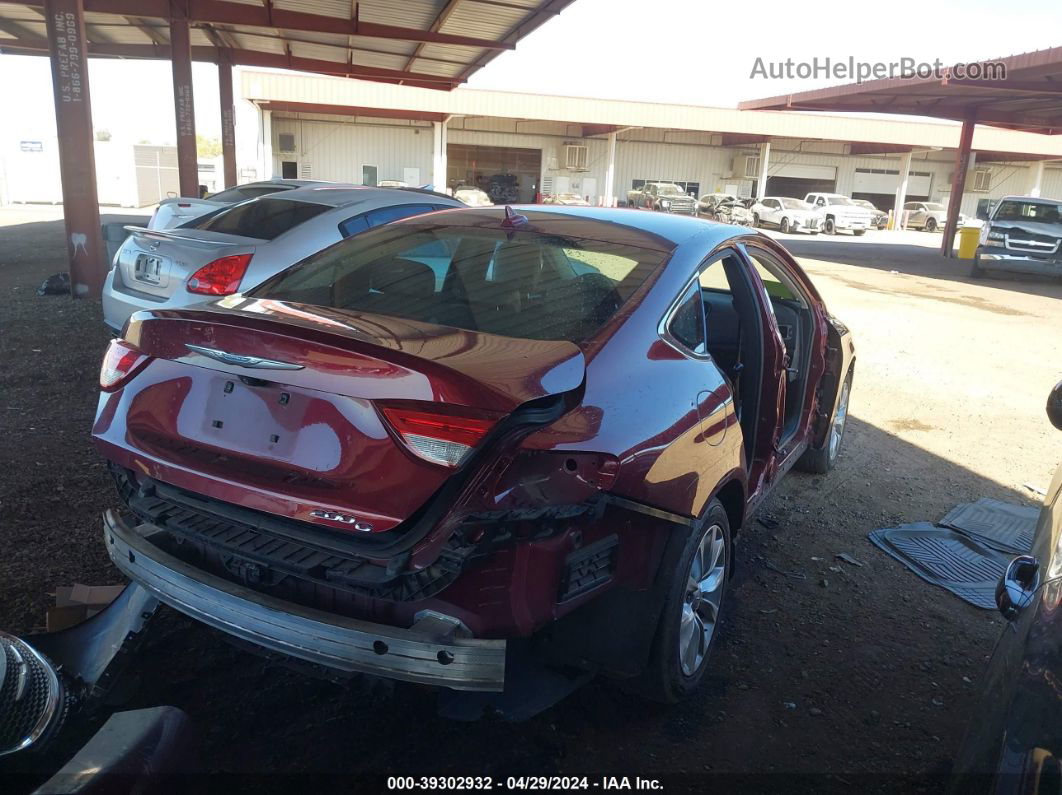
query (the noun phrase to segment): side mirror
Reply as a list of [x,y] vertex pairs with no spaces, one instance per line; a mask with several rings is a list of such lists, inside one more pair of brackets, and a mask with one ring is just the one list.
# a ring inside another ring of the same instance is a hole
[[1030,604],[1038,584],[1039,562],[1036,558],[1028,555],[1021,555],[1011,560],[996,589],[996,604],[1003,617],[1009,621],[1014,620],[1025,607]]
[[1051,422],[1057,429],[1062,430],[1062,380],[1054,386],[1047,400],[1046,410],[1048,417]]

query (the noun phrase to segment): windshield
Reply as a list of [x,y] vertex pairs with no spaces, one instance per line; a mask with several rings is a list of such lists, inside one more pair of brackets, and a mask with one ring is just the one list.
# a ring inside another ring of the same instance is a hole
[[1019,221],[1024,220],[1052,224],[1062,223],[1062,205],[1028,201],[1012,200],[1004,200],[998,207],[993,220],[998,221]]
[[813,208],[809,203],[793,198],[783,198],[779,200],[783,208],[788,209],[809,210]]
[[328,210],[330,206],[313,203],[268,197],[242,203],[194,220],[184,226],[256,239],[273,240],[293,228]]
[[349,239],[305,260],[252,292],[251,296],[401,317],[418,321],[524,339],[585,341],[598,331],[653,271],[666,259],[669,253],[602,241],[493,228],[473,228],[402,223],[378,228]]
[[855,206],[854,202],[846,196],[829,196],[827,199],[828,204],[833,205]]
[[946,210],[945,206],[939,203],[925,203],[925,206],[928,211],[944,211]]
[[685,194],[678,186],[671,184],[658,185],[658,195],[665,196],[685,196]]

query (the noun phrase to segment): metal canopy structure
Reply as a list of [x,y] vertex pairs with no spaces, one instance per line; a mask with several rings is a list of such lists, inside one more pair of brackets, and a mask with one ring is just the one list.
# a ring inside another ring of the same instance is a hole
[[[170,19],[181,18],[189,23],[192,60],[238,65],[279,68],[449,90],[467,80],[470,75],[570,4],[572,0],[390,0],[249,0],[83,0],[84,20],[89,57],[170,59],[171,55]],[[43,55],[48,52],[45,0],[0,0],[0,52]]]
[[[956,76],[956,67],[939,76],[906,79],[900,78],[877,80],[742,102],[739,107],[745,110],[787,110],[902,114],[962,121],[963,125],[941,251],[950,256],[956,232],[960,203],[972,154],[973,129],[976,123],[1050,135],[1062,135],[1062,47],[1057,47],[964,66],[963,75],[984,75],[982,79]],[[898,195],[897,210],[903,204]]]
[[191,63],[195,60],[218,64],[224,185],[236,184],[235,141],[232,69],[235,65],[286,69],[448,91],[571,4],[572,0],[0,0],[0,54],[49,55],[53,82],[72,296],[99,296],[108,270],[99,222],[87,58],[169,59],[172,66],[180,195],[198,195],[198,172]]

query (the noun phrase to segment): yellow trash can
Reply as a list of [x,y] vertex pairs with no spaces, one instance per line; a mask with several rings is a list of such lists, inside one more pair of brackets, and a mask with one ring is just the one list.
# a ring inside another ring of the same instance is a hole
[[959,229],[959,239],[958,258],[963,259],[973,259],[978,245],[981,228],[970,226],[966,226]]

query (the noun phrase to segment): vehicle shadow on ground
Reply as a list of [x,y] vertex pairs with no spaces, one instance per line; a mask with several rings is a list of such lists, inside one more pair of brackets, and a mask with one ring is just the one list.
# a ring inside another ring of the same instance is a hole
[[[867,240],[856,243],[833,238],[824,239],[779,235],[778,239],[795,257],[832,262],[859,268],[867,268],[916,276],[984,286],[1045,297],[1062,298],[1062,280],[1026,274],[991,272],[980,278],[970,277],[970,260],[943,257],[938,249],[909,244]],[[889,232],[878,232],[885,236]]]
[[[844,780],[823,777],[870,773],[886,789],[908,789],[900,777],[945,772],[973,704],[978,682],[1002,620],[925,583],[865,540],[868,531],[906,521],[938,518],[955,503],[985,496],[1026,503],[1024,496],[852,416],[839,466],[827,476],[790,475],[743,533],[736,552],[737,572],[729,590],[729,614],[702,689],[685,703],[670,707],[646,704],[613,682],[598,678],[556,706],[519,725],[488,717],[469,724],[437,718],[434,693],[430,689],[356,679],[341,686],[294,672],[224,643],[220,635],[170,612],[153,627],[137,663],[142,683],[134,706],[173,704],[189,712],[198,730],[205,767],[210,771],[252,774],[258,790],[289,789],[295,774],[341,775],[347,787],[385,775],[673,774],[804,774],[810,789],[843,789]],[[841,551],[855,557],[862,567],[837,560]]]

